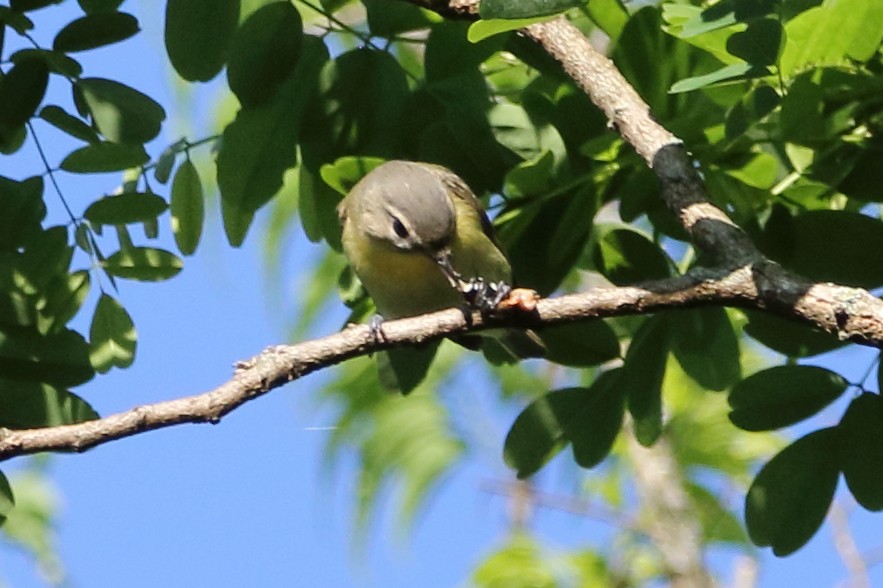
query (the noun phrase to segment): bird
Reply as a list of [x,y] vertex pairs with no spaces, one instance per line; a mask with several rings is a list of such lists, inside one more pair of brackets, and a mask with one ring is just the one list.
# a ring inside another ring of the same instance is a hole
[[[447,168],[435,164],[398,160],[390,160],[376,167],[357,182],[337,207],[342,229],[342,247],[352,269],[361,281],[383,319],[393,319],[414,316],[452,307],[462,307],[465,301],[482,310],[492,310],[511,290],[512,272],[511,265],[495,236],[492,224],[477,198],[464,180]],[[504,329],[487,332],[515,358],[538,357],[544,354],[543,342],[530,330]],[[457,341],[468,347],[475,347],[476,336]]]

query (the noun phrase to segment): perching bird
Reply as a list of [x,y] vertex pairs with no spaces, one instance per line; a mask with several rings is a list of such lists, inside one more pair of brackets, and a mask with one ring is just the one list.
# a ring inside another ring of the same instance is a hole
[[[500,293],[505,293],[512,278],[511,266],[494,236],[492,226],[476,197],[462,179],[446,168],[437,165],[404,161],[389,161],[377,167],[362,178],[339,205],[338,210],[343,229],[342,238],[344,253],[383,317],[389,319],[413,316],[464,304],[464,291],[478,292],[479,300],[495,293],[497,284],[504,284]],[[543,355],[544,347],[536,335],[529,331],[507,330],[493,332],[496,339],[516,357],[536,357]]]

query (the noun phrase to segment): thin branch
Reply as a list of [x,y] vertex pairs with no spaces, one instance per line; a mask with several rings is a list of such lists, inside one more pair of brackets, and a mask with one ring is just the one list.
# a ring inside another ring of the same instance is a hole
[[777,311],[780,315],[794,317],[859,343],[883,348],[883,303],[863,290],[828,284],[812,284],[795,279],[773,264],[748,266],[729,273],[716,273],[703,269],[675,279],[627,287],[596,288],[583,293],[541,300],[534,314],[508,313],[502,316],[483,317],[478,314],[466,317],[461,310],[451,309],[426,315],[383,323],[384,340],[375,341],[366,325],[353,325],[339,333],[293,345],[272,347],[252,359],[239,363],[232,379],[214,390],[197,395],[138,407],[126,412],[79,424],[27,430],[0,429],[0,461],[16,456],[46,451],[82,451],[101,444],[147,431],[185,423],[215,423],[235,408],[284,384],[356,356],[395,346],[419,343],[454,334],[503,326],[530,327],[536,329],[569,322],[708,305],[724,305]]
[[867,564],[859,550],[849,527],[848,512],[841,500],[833,500],[828,515],[828,519],[831,524],[831,530],[834,540],[835,547],[848,572],[849,578],[845,585],[851,588],[870,588],[871,584],[868,575]]

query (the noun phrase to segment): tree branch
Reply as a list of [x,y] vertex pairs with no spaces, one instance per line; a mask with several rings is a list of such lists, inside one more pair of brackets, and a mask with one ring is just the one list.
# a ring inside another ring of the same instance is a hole
[[272,347],[255,357],[237,364],[234,376],[218,388],[198,395],[137,407],[129,411],[79,424],[27,430],[0,429],[0,461],[16,456],[46,451],[82,451],[101,444],[147,431],[185,423],[216,423],[235,408],[284,384],[347,359],[391,347],[438,339],[449,335],[504,326],[527,327],[536,329],[569,322],[708,305],[722,305],[771,310],[780,315],[798,319],[861,344],[883,347],[883,303],[863,290],[828,284],[815,284],[795,279],[773,263],[743,267],[731,272],[701,268],[681,277],[636,286],[597,288],[582,293],[541,300],[534,314],[512,312],[496,316],[466,315],[460,310],[450,309],[426,315],[383,323],[384,340],[375,341],[367,325],[353,325],[339,333],[293,345]]

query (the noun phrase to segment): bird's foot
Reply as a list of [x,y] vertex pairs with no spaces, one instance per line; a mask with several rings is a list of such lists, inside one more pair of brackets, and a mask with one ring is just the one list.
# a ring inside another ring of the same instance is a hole
[[368,323],[369,332],[374,342],[377,343],[385,342],[388,340],[383,330],[382,326],[384,319],[380,314],[376,314],[371,317]]
[[509,296],[512,291],[512,287],[502,281],[496,282],[488,282],[481,278],[473,278],[467,283],[463,293],[466,300],[469,305],[477,309],[483,313],[487,313],[497,309],[498,305]]

